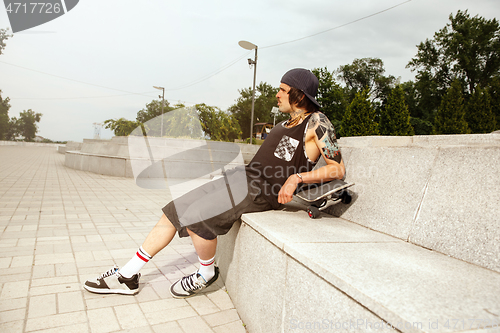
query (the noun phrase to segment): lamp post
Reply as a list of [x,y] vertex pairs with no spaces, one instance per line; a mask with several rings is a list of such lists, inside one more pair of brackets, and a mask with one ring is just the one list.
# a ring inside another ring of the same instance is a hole
[[247,41],[240,41],[238,44],[243,48],[248,50],[252,50],[255,49],[255,55],[254,60],[250,59],[248,59],[249,66],[253,64],[254,68],[253,89],[252,96],[251,119],[250,132],[250,142],[248,143],[252,144],[253,136],[253,122],[254,114],[255,92],[256,77],[257,57],[257,51],[258,47],[254,44]]
[[160,97],[162,98],[161,111],[161,133],[160,137],[163,137],[163,117],[164,99],[164,94],[165,88],[163,87],[153,86],[153,88],[160,90],[162,90],[163,94],[158,97]]

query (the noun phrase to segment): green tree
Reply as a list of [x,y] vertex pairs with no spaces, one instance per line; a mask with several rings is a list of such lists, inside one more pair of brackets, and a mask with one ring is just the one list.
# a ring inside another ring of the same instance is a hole
[[410,114],[405,101],[404,91],[400,85],[397,85],[391,92],[388,98],[387,102],[382,110],[380,120],[380,135],[388,135],[405,136],[414,134],[413,129],[410,123]]
[[141,123],[137,121],[131,121],[124,118],[121,118],[117,119],[109,119],[104,121],[104,127],[107,129],[111,129],[114,133],[115,136],[127,136],[131,134],[133,130],[141,126]]
[[[136,120],[141,123],[145,123],[150,120],[162,114],[162,100],[154,100],[147,104],[146,103],[146,108],[142,109],[137,113]],[[165,99],[163,106],[163,112],[164,114],[170,111],[175,109],[175,107],[171,107],[168,101]]]
[[334,72],[329,72],[326,66],[325,68],[318,68],[311,70],[315,74],[319,81],[318,93],[316,99],[320,105],[320,110],[327,116],[334,126],[335,128],[339,128],[347,106],[346,96],[343,88],[335,81]]
[[452,84],[447,93],[443,98],[440,106],[436,114],[436,118],[434,124],[434,134],[465,134],[469,133],[469,130],[467,122],[465,118],[465,105],[463,95],[463,85],[457,78]]
[[500,76],[496,76],[492,81],[489,87],[488,88],[488,92],[491,98],[491,103],[492,111],[495,116],[496,122],[496,130],[500,130]]
[[33,110],[29,109],[20,113],[20,118],[16,120],[16,125],[18,133],[24,137],[24,141],[28,141],[29,142],[33,141],[35,137],[38,130],[36,123],[40,122],[42,115],[41,113],[35,113]]
[[473,94],[477,85],[487,87],[494,76],[498,75],[500,68],[500,25],[496,19],[487,20],[479,16],[471,17],[468,12],[458,11],[456,15],[449,15],[450,22],[442,29],[435,33],[434,38],[421,43],[417,46],[418,50],[417,54],[406,66],[419,72],[420,79],[425,78],[432,81],[439,91],[444,95],[447,89],[456,77],[466,83],[467,87],[466,94]]
[[7,45],[5,43],[7,39],[13,36],[14,35],[10,35],[6,32],[8,32],[9,28],[5,28],[7,29],[0,29],[0,56]]
[[410,114],[410,123],[413,128],[415,135],[428,135],[432,133],[433,123],[432,124],[433,118],[425,113],[426,108],[422,106],[423,102],[422,96],[417,88],[417,84],[412,81],[408,81],[401,84],[401,88],[403,89],[404,93],[405,102],[408,107]]
[[478,86],[477,86],[475,91],[472,95],[467,104],[466,120],[470,129],[472,133],[488,133],[493,132],[496,128],[496,118],[492,110],[491,103],[491,99],[487,91]]
[[[202,125],[196,107],[181,107],[168,112],[164,117],[163,123],[164,137],[181,138],[202,139],[204,136]],[[154,121],[160,120],[162,117],[155,117]],[[151,122],[151,121],[145,124],[147,128]],[[157,130],[158,132],[158,126],[156,125]],[[151,131],[147,132],[151,134]],[[181,106],[180,104],[176,106]]]
[[9,121],[7,134],[6,135],[5,139],[8,140],[15,141],[20,132],[20,127],[21,123],[20,120],[15,117],[12,117]]
[[433,132],[433,124],[432,122],[423,120],[419,118],[416,118],[410,117],[410,123],[413,128],[414,134],[417,135],[431,135]]
[[135,123],[136,129],[131,132],[127,135],[138,136],[145,135],[155,137],[184,138],[199,139],[203,139],[204,135],[196,107],[187,107],[182,104],[175,104],[168,112],[164,112],[163,117],[160,111],[155,117],[148,120],[144,123],[137,121]]
[[408,82],[401,83],[400,86],[403,91],[404,95],[405,102],[408,108],[411,117],[415,117],[422,118],[422,113],[420,107],[419,109],[418,100],[418,94],[416,88],[415,82],[411,81],[406,81]]
[[9,124],[10,119],[9,118],[8,112],[10,108],[11,107],[9,103],[10,99],[8,97],[4,99],[2,98],[1,93],[2,92],[0,89],[0,140],[5,140],[8,138]]
[[418,101],[417,104],[419,112],[415,117],[433,123],[436,112],[440,105],[442,97],[446,94],[449,85],[439,84],[436,80],[431,77],[429,73],[425,72],[421,72],[416,75],[416,80],[415,87]]
[[360,136],[379,135],[378,123],[375,120],[376,113],[369,98],[368,90],[364,90],[357,93],[345,112],[341,128],[341,136]]
[[341,66],[337,69],[338,78],[345,83],[351,101],[357,93],[366,90],[372,101],[373,102],[380,104],[386,99],[390,91],[396,82],[396,78],[393,76],[384,76],[385,70],[384,65],[382,60],[378,58],[363,58],[361,59],[355,59],[352,64]]
[[239,138],[242,132],[237,120],[233,115],[225,113],[217,107],[209,106],[203,103],[195,106],[199,114],[201,125],[204,132],[211,140],[218,141],[224,141],[233,142],[234,140]]
[[[0,91],[0,140],[4,140],[8,138],[9,126],[10,121],[9,119],[8,112],[10,108],[9,98],[2,99],[1,90]],[[8,38],[13,37],[6,32],[10,29],[8,28],[4,29],[0,29],[0,56],[7,45],[5,43]]]
[[[258,122],[273,122],[273,116],[271,113],[272,108],[277,105],[276,96],[278,89],[266,83],[261,83],[256,86],[256,92],[254,110],[254,124]],[[228,111],[232,113],[237,120],[241,128],[243,137],[250,137],[250,125],[252,96],[252,88],[245,88],[239,91],[241,96],[237,99],[235,104],[229,107]],[[286,115],[281,114],[275,118],[277,122],[288,118],[288,116]]]

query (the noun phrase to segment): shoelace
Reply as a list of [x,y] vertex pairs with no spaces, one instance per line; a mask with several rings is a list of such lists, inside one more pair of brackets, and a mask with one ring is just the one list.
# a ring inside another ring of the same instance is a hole
[[112,275],[116,273],[117,270],[118,272],[118,267],[114,266],[113,268],[102,274],[98,277],[98,279],[102,279]]
[[195,290],[203,288],[204,284],[200,282],[197,278],[198,273],[196,272],[188,276],[183,277],[181,281],[181,285],[184,290],[187,291],[195,291]]

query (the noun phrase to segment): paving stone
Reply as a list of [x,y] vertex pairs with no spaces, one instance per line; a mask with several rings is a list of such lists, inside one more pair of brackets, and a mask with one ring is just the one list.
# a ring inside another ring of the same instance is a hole
[[85,310],[85,304],[83,300],[82,293],[81,291],[74,291],[76,292],[58,293],[57,296],[58,312],[61,313],[75,312],[78,311]]
[[1,311],[0,314],[0,323],[22,320],[25,318],[26,313],[25,309],[14,309],[16,310]]
[[9,299],[19,298],[28,296],[29,282],[30,281],[17,281],[15,282],[8,282],[3,285],[1,294],[0,295],[0,300]]
[[59,293],[77,291],[75,290],[80,290],[81,286],[79,283],[66,283],[62,284],[54,285],[35,287],[31,287],[29,292],[31,296]]
[[181,328],[177,322],[168,322],[170,323],[166,323],[155,325],[152,327],[155,333],[166,333],[164,332],[173,333],[186,333]]
[[21,308],[25,309],[27,305],[27,298],[19,298],[15,299],[12,299],[0,300],[0,312],[2,311],[6,311],[16,309],[21,309]]
[[198,314],[203,315],[219,312],[220,310],[206,295],[200,294],[202,295],[198,295],[188,298],[187,301],[198,313]]
[[[120,330],[120,333],[138,333],[136,332],[145,333],[154,333],[154,331],[152,327],[150,326],[142,326],[144,327],[140,327],[129,329],[124,329]],[[169,333],[171,332],[169,331],[164,331]]]
[[221,289],[214,292],[206,294],[209,299],[222,310],[226,310],[235,308],[228,294],[225,289]]
[[217,333],[247,333],[247,331],[242,321],[238,320],[239,321],[232,322],[224,325],[218,326],[213,328],[213,331]]
[[35,265],[33,268],[32,274],[32,278],[37,279],[35,278],[51,277],[55,277],[55,269],[54,265]]
[[87,333],[90,331],[88,323],[68,324],[69,325],[53,328],[36,331],[36,333],[69,333],[67,332],[76,333]]
[[127,305],[118,306],[114,307],[115,312],[121,327],[124,329],[140,328],[138,327],[148,326],[148,323],[138,304],[131,304]]
[[0,332],[11,333],[22,333],[23,331],[24,324],[24,320],[17,320],[19,321],[5,322],[0,322]]
[[112,308],[101,308],[103,309],[89,310],[87,311],[87,315],[89,320],[89,324],[92,332],[98,333],[102,333],[116,331],[120,329],[120,325],[119,325],[113,310]]
[[82,323],[87,323],[87,316],[84,311],[75,312],[64,314],[59,314],[37,318],[28,318],[26,322],[26,332],[34,331],[53,328],[60,327]]
[[17,246],[20,247],[27,246],[31,247],[35,245],[36,243],[36,238],[21,238],[23,239],[19,239]]
[[[139,189],[132,179],[105,176],[71,169],[64,166],[64,155],[57,153],[53,148],[33,147],[10,147],[0,149],[0,250],[0,332],[43,332],[47,333],[66,332],[165,332],[174,333],[222,331],[228,325],[235,323],[234,329],[238,332],[239,317],[234,316],[234,307],[228,295],[222,290],[214,290],[187,300],[173,299],[169,290],[172,282],[197,269],[198,259],[190,238],[174,238],[170,246],[161,251],[142,271],[141,292],[135,296],[93,294],[83,290],[82,283],[103,273],[115,264],[123,265],[130,259],[161,215],[161,208],[169,199],[165,191]],[[223,285],[217,281],[217,289]]]
[[55,264],[54,267],[55,265],[56,276],[61,276],[76,275],[77,273],[77,269],[75,264],[73,263],[66,263],[64,264]]
[[103,242],[103,240],[100,235],[86,235],[85,237],[87,241],[87,242],[91,243],[98,242]]
[[32,255],[30,256],[17,256],[12,258],[12,261],[10,267],[21,267],[32,266],[33,264],[33,257]]
[[145,286],[139,288],[141,288],[139,293],[135,297],[138,302],[145,302],[157,300],[159,299],[159,297],[152,287],[152,286],[147,285]]
[[31,273],[31,267],[16,267],[14,268],[9,268],[0,270],[0,276],[4,276],[11,275],[27,273]]
[[223,325],[236,321],[240,320],[239,316],[236,310],[237,309],[231,309],[229,310],[221,311],[211,314],[203,316],[203,319],[212,327]]
[[38,265],[58,264],[59,263],[71,263],[75,261],[74,256],[72,253],[59,253],[56,255],[48,254],[44,254],[36,255],[35,258],[35,264]]
[[30,278],[30,273],[23,273],[19,274],[5,275],[1,276],[1,282],[5,283],[8,282],[16,282],[20,281],[29,280]]
[[163,280],[165,281],[154,282],[150,284],[154,291],[158,294],[160,298],[165,299],[173,298],[171,297],[170,290],[171,282],[167,280]]
[[82,262],[93,262],[95,259],[92,253],[92,251],[81,251],[79,252],[75,252],[74,257],[75,255],[75,260],[77,263]]
[[150,312],[146,312],[145,315],[148,321],[152,325],[173,321],[186,318],[193,317],[197,316],[197,314],[192,307],[188,305],[183,307],[173,308],[167,312],[161,311]]
[[[86,305],[88,309],[94,309],[107,308],[122,305],[131,304],[135,303],[135,299],[133,297],[129,297],[117,295],[100,295],[90,294],[86,292],[84,295]],[[86,297],[93,297],[89,298]]]
[[50,295],[36,296],[30,298],[29,305],[28,318],[44,317],[45,316],[53,315],[57,313],[56,296],[55,294],[48,294]]
[[189,318],[178,320],[178,322],[182,329],[186,332],[208,333],[212,333],[213,331],[208,325],[201,317],[198,316],[196,317]]
[[46,286],[54,285],[69,284],[73,283],[78,282],[77,277],[71,275],[69,276],[56,277],[52,277],[37,279],[33,279],[31,283],[31,288],[35,287]]

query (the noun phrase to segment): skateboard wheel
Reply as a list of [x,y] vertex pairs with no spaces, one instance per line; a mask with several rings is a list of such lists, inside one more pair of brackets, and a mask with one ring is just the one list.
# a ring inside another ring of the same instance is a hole
[[311,207],[308,207],[307,212],[309,216],[309,217],[314,219],[318,217],[320,215],[320,211],[318,207],[313,206],[309,206]]
[[347,192],[349,191],[345,191],[342,196],[341,202],[345,204],[350,204],[352,200],[352,196]]

